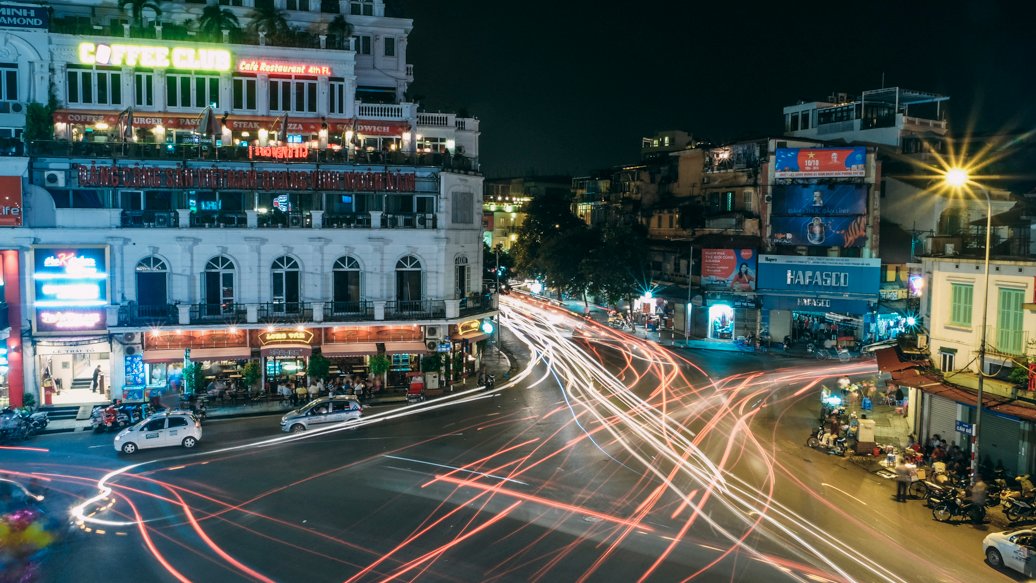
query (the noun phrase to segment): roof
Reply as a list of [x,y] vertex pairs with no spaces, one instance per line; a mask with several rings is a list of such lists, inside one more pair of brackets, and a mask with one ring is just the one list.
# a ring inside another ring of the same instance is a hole
[[895,87],[886,88],[863,91],[861,98],[864,102],[876,102],[892,104],[909,105],[940,102],[950,100],[949,96],[933,93]]
[[[1025,205],[1021,203],[1017,203],[1012,208],[1006,211],[992,216],[991,221],[992,226],[997,227],[1028,227],[1030,223],[1027,212]],[[970,225],[984,227],[986,223],[986,218],[984,217],[975,220],[970,223]]]
[[875,355],[879,371],[891,373],[901,371],[913,368],[920,368],[924,366],[925,361],[919,361],[903,360],[897,348],[893,347],[885,348],[875,351]]
[[[899,384],[916,388],[930,394],[937,395],[968,406],[976,406],[977,393],[968,389],[947,383],[937,376],[930,373],[924,373],[916,368],[892,373],[892,379]],[[1025,402],[995,395],[984,393],[982,405],[984,409],[997,414],[1028,421],[1036,421],[1036,407]]]

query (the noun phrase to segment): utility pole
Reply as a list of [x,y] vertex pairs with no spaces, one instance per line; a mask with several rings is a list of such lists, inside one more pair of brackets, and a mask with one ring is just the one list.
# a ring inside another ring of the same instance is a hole
[[502,244],[498,243],[495,247],[495,254],[496,262],[495,277],[496,287],[495,292],[498,299],[498,310],[496,326],[494,330],[495,334],[495,343],[499,345],[500,323],[499,308],[500,286],[500,252]]

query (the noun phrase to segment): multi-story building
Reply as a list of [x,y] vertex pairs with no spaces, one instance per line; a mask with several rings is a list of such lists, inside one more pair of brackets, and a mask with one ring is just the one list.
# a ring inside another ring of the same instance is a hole
[[527,204],[535,197],[546,196],[568,197],[572,178],[565,176],[543,176],[541,177],[527,177],[487,179],[484,184],[485,192],[483,203],[483,218],[484,238],[486,245],[494,249],[498,246],[505,251],[509,251],[518,237],[518,232],[525,220]]
[[[164,3],[161,17],[132,18],[113,0],[52,3],[52,12],[29,6],[40,17],[0,36],[0,66],[16,70],[17,102],[29,111],[24,158],[3,167],[24,200],[24,222],[4,228],[5,270],[5,294],[16,315],[11,337],[23,342],[20,376],[26,392],[39,393],[44,374],[52,376],[66,401],[139,396],[149,387],[175,386],[186,357],[203,365],[207,376],[235,376],[244,360],[259,359],[265,381],[304,376],[307,358],[318,350],[344,373],[365,370],[370,356],[381,353],[391,358],[390,382],[401,383],[425,352],[450,352],[454,370],[476,368],[483,344],[479,321],[493,314],[495,300],[481,292],[481,177],[478,171],[478,120],[447,113],[425,113],[404,98],[413,73],[405,58],[411,20],[386,16],[383,1],[275,0],[272,4],[302,29],[285,31],[271,24],[248,28],[253,2],[219,2],[242,21],[241,29],[213,19],[210,6]],[[20,402],[23,389],[11,381],[11,401]]]

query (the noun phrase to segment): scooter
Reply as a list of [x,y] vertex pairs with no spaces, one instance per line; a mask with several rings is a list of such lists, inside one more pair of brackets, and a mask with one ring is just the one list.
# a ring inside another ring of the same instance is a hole
[[1000,501],[1003,506],[1003,511],[1009,522],[1015,522],[1029,519],[1036,518],[1036,507],[1032,500],[1026,500],[1019,498],[1015,498],[1008,496],[1003,496]]
[[953,495],[933,508],[932,513],[935,520],[942,522],[948,522],[955,517],[966,518],[975,524],[980,523],[984,520],[986,513],[985,506],[976,504],[969,499],[965,498],[963,490],[955,490]]
[[822,440],[824,433],[823,428],[819,428],[816,432],[811,432],[806,442],[807,446],[832,455],[841,456],[845,455],[847,445],[847,438],[843,436],[835,438],[833,445],[829,446],[824,444]]
[[28,408],[24,408],[18,411],[18,414],[29,426],[30,433],[35,435],[43,432],[49,423],[49,415],[45,412],[32,411]]
[[18,412],[8,406],[0,414],[0,442],[24,440],[30,435],[30,425]]

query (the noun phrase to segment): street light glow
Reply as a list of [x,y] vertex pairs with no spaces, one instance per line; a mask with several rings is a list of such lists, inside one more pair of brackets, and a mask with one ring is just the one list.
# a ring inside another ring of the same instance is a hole
[[944,176],[944,180],[947,185],[951,187],[958,188],[962,187],[969,182],[969,175],[966,169],[958,167],[954,167],[947,170]]

